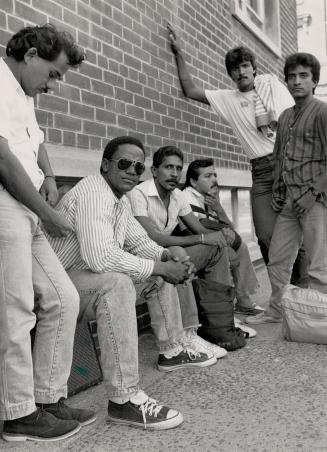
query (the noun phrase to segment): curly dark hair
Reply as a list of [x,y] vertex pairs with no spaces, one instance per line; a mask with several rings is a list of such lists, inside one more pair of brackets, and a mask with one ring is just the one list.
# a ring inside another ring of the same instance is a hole
[[[313,55],[309,53],[302,52],[298,52],[290,55],[286,59],[284,67],[284,72],[285,80],[287,83],[289,69],[294,69],[295,67],[300,65],[305,67],[309,67],[311,71],[312,75],[312,80],[318,84],[320,77],[320,71],[321,67],[320,63],[317,58]],[[313,88],[313,95],[315,91],[315,88]]]
[[227,52],[225,59],[225,64],[228,75],[231,77],[231,73],[232,69],[245,61],[249,61],[253,67],[255,74],[257,69],[255,56],[251,50],[244,46],[240,46],[234,48]]
[[7,56],[10,56],[14,58],[18,61],[22,61],[27,51],[31,48],[36,48],[39,57],[49,61],[54,61],[63,50],[68,58],[68,64],[71,66],[79,66],[85,58],[85,53],[77,44],[70,33],[65,31],[58,31],[54,25],[50,24],[46,24],[42,26],[31,26],[23,28],[14,35],[11,38],[7,44],[6,51]]
[[214,166],[214,160],[211,158],[208,158],[204,159],[199,159],[195,160],[189,164],[186,174],[186,177],[184,187],[185,188],[192,185],[191,183],[191,179],[196,180],[194,181],[198,180],[199,174],[199,169],[202,168],[206,168],[210,166]]
[[184,157],[182,151],[178,148],[174,146],[169,145],[160,148],[154,153],[153,158],[153,165],[155,168],[159,168],[159,167],[162,163],[164,161],[165,157],[172,156],[177,156],[182,162],[184,161]]

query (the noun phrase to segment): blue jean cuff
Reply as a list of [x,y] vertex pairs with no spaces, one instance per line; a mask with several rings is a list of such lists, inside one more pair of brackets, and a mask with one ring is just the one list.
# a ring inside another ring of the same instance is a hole
[[127,389],[121,390],[116,390],[113,392],[108,392],[109,401],[111,401],[117,403],[125,403],[129,400],[139,392],[140,388],[138,386],[136,387],[132,387]]
[[9,405],[5,410],[1,410],[0,413],[0,419],[3,420],[13,420],[22,417],[26,416],[32,413],[36,410],[36,407],[34,399],[32,400],[26,401],[16,404],[7,404]]

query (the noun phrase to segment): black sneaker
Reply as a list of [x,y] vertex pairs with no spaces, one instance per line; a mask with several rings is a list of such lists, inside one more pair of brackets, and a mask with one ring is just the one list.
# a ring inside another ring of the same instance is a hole
[[81,426],[84,426],[92,423],[96,420],[96,416],[94,411],[85,409],[78,409],[67,406],[64,402],[65,398],[60,398],[58,402],[50,404],[36,404],[41,408],[54,416],[59,419],[66,420],[74,420],[78,421]]
[[183,421],[183,417],[181,413],[177,411],[164,406],[159,405],[154,399],[148,397],[143,391],[139,391],[136,395],[130,399],[127,403],[119,404],[109,401],[108,410],[109,420],[112,422],[146,429],[157,430],[166,430],[179,426]]
[[203,353],[194,351],[190,348],[186,348],[174,357],[168,357],[163,354],[159,354],[158,363],[158,367],[157,365],[159,371],[168,372],[179,369],[193,367],[206,367],[215,364],[217,361],[216,357]]
[[81,428],[79,423],[74,420],[61,420],[43,410],[38,408],[36,411],[29,415],[15,420],[4,421],[2,436],[4,440],[13,442],[14,441],[24,441],[28,440],[35,441],[56,441],[68,438],[78,432]]

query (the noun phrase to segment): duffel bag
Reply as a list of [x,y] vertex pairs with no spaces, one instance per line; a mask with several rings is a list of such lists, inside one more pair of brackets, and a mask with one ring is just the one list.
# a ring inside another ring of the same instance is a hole
[[324,294],[314,289],[297,287],[290,284],[284,288],[281,302],[283,319],[282,326],[283,337],[290,341],[310,343],[321,344],[327,344],[327,294]]

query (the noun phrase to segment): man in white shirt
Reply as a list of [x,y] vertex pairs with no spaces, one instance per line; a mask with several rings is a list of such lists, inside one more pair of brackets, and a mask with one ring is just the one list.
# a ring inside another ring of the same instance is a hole
[[[226,71],[236,85],[236,89],[206,90],[196,86],[191,76],[174,31],[169,25],[169,37],[172,50],[175,55],[179,78],[184,94],[189,98],[211,106],[215,112],[221,115],[229,124],[240,142],[245,153],[250,160],[253,183],[251,194],[252,212],[254,225],[262,255],[267,266],[269,260],[268,255],[269,247],[277,215],[271,207],[273,176],[273,151],[278,117],[285,109],[292,106],[294,102],[285,85],[278,80],[276,76],[271,74],[257,75],[255,56],[249,49],[241,46],[228,51],[225,59]],[[306,286],[308,281],[307,270],[307,264],[303,248],[301,248],[293,268],[292,283],[296,285]]]
[[[55,181],[43,142],[43,134],[38,125],[35,117],[33,97],[54,87],[70,67],[80,65],[84,58],[84,54],[69,33],[58,32],[54,26],[47,25],[40,27],[28,27],[21,30],[10,39],[7,45],[5,58],[0,60],[0,258],[0,381],[0,419],[5,420],[2,435],[5,440],[12,441],[36,440],[49,441],[63,439],[79,431],[81,425],[89,424],[97,419],[92,411],[71,409],[62,402],[67,395],[67,382],[71,369],[74,335],[79,305],[78,294],[41,230],[39,220],[52,236],[65,236],[71,229],[71,225],[50,206],[56,202],[57,194]],[[30,333],[38,318],[32,357]]]
[[[137,139],[129,136],[115,138],[108,143],[104,151],[101,166],[101,174],[86,177],[64,195],[56,208],[74,228],[65,238],[50,238],[51,244],[78,290],[80,295],[80,315],[96,314],[103,372],[109,399],[108,412],[110,421],[150,429],[168,429],[179,425],[183,419],[181,413],[160,405],[139,389],[137,324],[135,306],[136,294],[133,282],[141,283],[153,276],[164,278],[163,287],[170,286],[176,291],[173,285],[188,279],[193,267],[187,262],[175,261],[176,253],[184,259],[187,255],[177,248],[168,250],[154,243],[132,214],[129,201],[125,195],[136,185],[145,168],[144,163],[145,158],[143,144]],[[154,284],[153,290],[157,296],[149,300],[149,311],[157,311],[160,319],[152,328],[159,338],[162,346],[158,362],[158,370],[167,371],[188,367],[203,367],[216,363],[216,358],[195,351],[182,344],[183,329],[171,314],[171,308],[177,299],[165,300],[165,292]],[[170,348],[174,341],[179,344],[177,354],[171,355]]]
[[[128,195],[131,202],[133,213],[152,239],[162,246],[182,246],[192,262],[196,265],[198,279],[195,284],[199,289],[197,293],[197,300],[202,337],[221,346],[221,342],[218,338],[219,334],[219,301],[230,298],[228,289],[223,296],[219,291],[232,286],[231,281],[228,254],[221,250],[228,245],[234,243],[235,237],[234,231],[224,228],[220,231],[212,231],[204,228],[194,214],[182,191],[177,188],[181,175],[183,164],[183,153],[174,146],[165,146],[154,152],[152,170],[153,178],[149,179],[135,187]],[[180,219],[192,232],[189,236],[177,236],[172,234],[178,223]],[[234,327],[232,301],[229,319],[232,331]],[[226,347],[229,351],[234,349],[232,345]],[[240,346],[244,346],[245,342],[240,341]]]
[[[215,191],[217,184],[217,176],[214,164],[213,159],[198,159],[189,164],[186,174],[185,187],[183,192],[192,208],[195,215],[202,220],[207,218],[215,224],[227,227],[234,229],[232,224],[225,212],[219,201],[218,195]],[[241,241],[237,248],[228,247],[228,251],[235,288],[236,302],[235,311],[243,314],[254,315],[264,311],[262,307],[258,306],[250,297],[255,293],[258,286],[258,281],[250,257],[248,248],[245,242]]]

